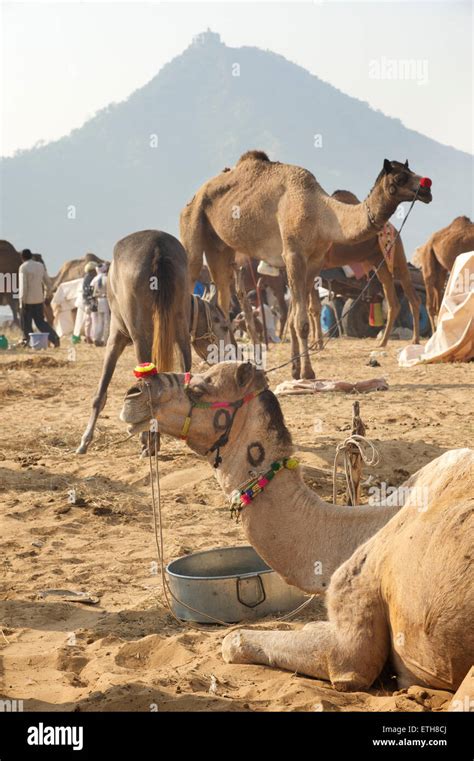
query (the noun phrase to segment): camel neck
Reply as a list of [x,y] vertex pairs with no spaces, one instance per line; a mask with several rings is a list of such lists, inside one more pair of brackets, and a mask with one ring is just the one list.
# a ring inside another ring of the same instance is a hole
[[[282,469],[241,513],[242,526],[247,539],[265,561],[289,583],[311,593],[324,593],[335,570],[352,555],[355,549],[378,531],[398,511],[398,507],[350,506],[337,506],[327,503],[303,483],[301,467],[296,470]],[[266,439],[264,448],[254,431],[248,437],[243,435],[243,426],[238,427],[223,454],[223,461],[215,474],[229,501],[232,492],[247,482],[252,475],[266,472],[272,463],[292,455],[292,448],[281,444],[273,437]],[[248,453],[256,459],[263,450],[264,458],[258,467],[249,468]]]
[[358,204],[349,204],[341,202],[331,196],[323,196],[323,202],[331,214],[329,220],[329,239],[334,243],[356,243],[373,237],[389,219],[397,208],[397,203],[386,195],[380,183],[376,184],[364,201]]

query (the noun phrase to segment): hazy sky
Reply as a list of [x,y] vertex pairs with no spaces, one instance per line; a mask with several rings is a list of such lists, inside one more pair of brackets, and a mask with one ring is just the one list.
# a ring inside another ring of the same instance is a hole
[[1,2],[2,51],[1,154],[10,155],[17,149],[30,147],[40,140],[49,141],[65,135],[110,102],[120,101],[151,79],[163,65],[189,45],[194,35],[210,27],[219,33],[228,46],[250,45],[275,51],[351,95],[360,98],[389,115],[400,118],[404,124],[441,142],[473,153],[472,6],[470,0],[373,2],[327,0],[284,3],[262,2],[122,2],[63,2]]

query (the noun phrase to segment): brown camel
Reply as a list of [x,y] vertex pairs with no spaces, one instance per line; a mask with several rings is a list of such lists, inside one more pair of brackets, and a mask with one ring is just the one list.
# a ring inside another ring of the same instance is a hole
[[416,265],[421,267],[425,283],[427,308],[433,332],[436,330],[436,318],[440,309],[448,274],[450,273],[457,255],[474,250],[474,223],[466,216],[458,216],[450,224],[434,233],[423,246],[419,247],[413,260]]
[[315,378],[308,352],[309,317],[306,281],[307,267],[313,258],[315,266],[320,266],[331,243],[356,243],[370,238],[383,227],[400,203],[417,198],[425,203],[431,202],[430,180],[415,174],[404,164],[386,159],[371,191],[363,203],[353,205],[342,203],[325,192],[308,170],[296,166],[270,161],[263,151],[250,151],[242,156],[233,169],[221,173],[204,184],[181,213],[181,239],[189,255],[191,280],[197,279],[201,267],[204,253],[219,294],[219,303],[224,313],[228,313],[236,252],[263,260],[276,267],[286,266],[292,299],[293,318],[290,332],[293,361],[292,371],[293,377]]
[[[194,377],[186,388],[183,377],[161,374],[135,384],[126,395],[120,417],[132,432],[148,430],[151,417],[157,420],[159,430],[175,438],[180,437],[185,418],[190,414],[190,403],[228,402],[227,443],[221,441],[219,467],[213,469],[219,483],[234,506],[240,505],[242,524],[246,537],[265,561],[289,583],[310,593],[327,593],[328,621],[318,621],[299,631],[268,631],[238,630],[226,636],[222,648],[226,662],[264,664],[330,681],[339,690],[369,689],[389,660],[401,687],[420,683],[434,688],[456,690],[474,661],[474,602],[473,565],[471,561],[474,506],[474,450],[467,449],[449,450],[410,477],[385,504],[348,507],[326,503],[305,484],[291,457],[294,448],[277,399],[269,389],[265,373],[248,363],[227,362]],[[214,451],[220,434],[213,411],[203,407],[193,407],[187,442],[191,449],[215,465]],[[258,474],[266,474],[262,489],[246,506],[241,494]]]
[[[346,244],[335,244],[330,247],[322,264],[318,267],[308,267],[308,289],[310,301],[310,312],[314,316],[319,346],[323,346],[323,339],[320,320],[321,312],[321,305],[318,291],[314,287],[314,278],[319,276],[322,269],[358,263],[365,265],[366,271],[377,270],[377,277],[382,286],[388,306],[388,313],[384,333],[379,345],[384,347],[387,343],[400,310],[400,306],[395,287],[394,280],[400,280],[413,316],[413,332],[412,343],[419,344],[419,316],[420,300],[412,283],[402,242],[400,237],[395,238],[396,230],[391,224],[387,223],[383,231],[363,242],[352,245]],[[338,190],[331,195],[343,203],[356,204],[360,203],[358,198],[350,191]],[[388,252],[384,257],[384,248]]]
[[110,329],[98,389],[93,401],[91,415],[76,453],[85,454],[93,437],[97,420],[106,403],[107,391],[118,360],[127,345],[133,343],[138,363],[149,362],[152,358],[159,370],[173,370],[175,343],[180,348],[182,369],[188,371],[191,367],[191,342],[201,358],[206,359],[210,344],[221,341],[227,344],[232,341],[227,321],[219,307],[189,295],[189,279],[186,253],[177,239],[165,232],[153,231],[142,231],[130,235],[116,243],[107,281],[107,292],[111,313]]
[[18,291],[19,284],[18,277],[18,271],[21,264],[21,257],[12,244],[5,240],[0,240],[0,305],[5,305],[10,307],[13,317],[13,323],[18,326],[20,325]]
[[61,267],[57,275],[52,280],[52,287],[53,293],[64,282],[66,282],[84,277],[85,272],[84,271],[85,265],[89,262],[93,262],[101,265],[104,261],[92,253],[87,253],[83,258],[66,261]]

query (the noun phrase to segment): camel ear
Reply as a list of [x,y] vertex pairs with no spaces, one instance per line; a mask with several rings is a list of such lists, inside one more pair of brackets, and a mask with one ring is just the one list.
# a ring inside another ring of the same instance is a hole
[[405,162],[404,167],[405,165],[405,168],[409,169],[409,167],[408,158]]
[[240,363],[238,368],[236,372],[236,382],[239,388],[242,388],[248,385],[253,378],[255,371],[254,365],[250,362],[246,362],[244,363]]
[[390,160],[386,159],[384,159],[384,163],[383,168],[385,173],[388,174],[392,172],[392,165]]

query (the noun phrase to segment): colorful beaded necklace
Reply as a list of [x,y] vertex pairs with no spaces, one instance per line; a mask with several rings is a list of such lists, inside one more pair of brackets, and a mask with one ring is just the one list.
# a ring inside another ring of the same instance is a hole
[[276,474],[284,469],[294,470],[298,467],[299,462],[295,456],[272,462],[269,471],[254,477],[237,489],[233,491],[230,497],[230,505],[231,517],[236,516],[238,521],[240,513],[244,507],[249,505],[253,500],[268,484],[273,479]]

